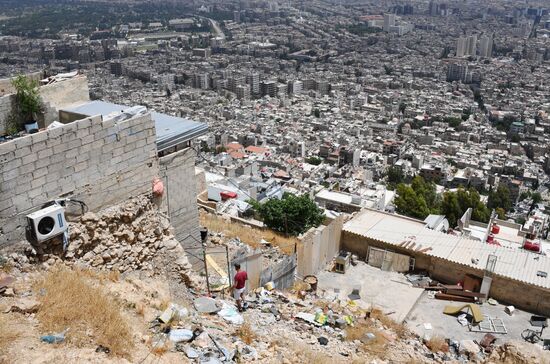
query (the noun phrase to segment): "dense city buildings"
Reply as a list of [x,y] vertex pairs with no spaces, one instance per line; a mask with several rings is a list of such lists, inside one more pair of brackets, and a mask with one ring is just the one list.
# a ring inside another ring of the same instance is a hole
[[[15,90],[8,78],[23,74],[40,82],[44,114],[37,122],[40,129],[66,122],[63,112],[78,113],[72,88],[54,98],[47,90],[61,84],[86,83],[87,118],[119,112],[155,125],[157,137],[173,138],[158,120],[183,121],[200,129],[200,133],[185,130],[186,140],[162,154],[151,138],[145,142],[161,161],[146,177],[178,163],[169,161],[171,153],[185,159],[185,200],[227,218],[258,225],[258,205],[290,195],[308,196],[330,221],[345,220],[342,246],[366,260],[372,248],[388,250],[406,248],[409,237],[418,234],[418,245],[412,254],[424,271],[447,277],[436,259],[447,259],[458,251],[483,251],[483,263],[465,255],[453,262],[479,273],[486,266],[489,253],[508,259],[502,278],[521,280],[523,265],[512,259],[535,259],[542,266],[550,252],[549,230],[550,194],[550,7],[546,1],[406,1],[217,1],[201,0],[186,2],[167,1],[156,7],[145,1],[115,1],[120,10],[105,2],[66,2],[73,15],[51,21],[50,12],[57,13],[57,5],[39,7],[34,16],[22,5],[0,6],[0,132],[0,147],[28,134],[20,120],[14,118]],[[532,297],[550,295],[550,287],[530,273],[528,303],[516,298],[495,279],[500,297],[550,314],[550,306]],[[420,241],[425,229],[434,249],[433,253]],[[379,218],[380,227],[370,223]],[[288,235],[288,225],[280,232]]]

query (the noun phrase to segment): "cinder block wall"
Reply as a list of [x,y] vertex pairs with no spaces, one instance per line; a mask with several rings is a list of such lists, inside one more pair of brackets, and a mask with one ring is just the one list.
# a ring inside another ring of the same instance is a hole
[[33,134],[8,142],[0,144],[0,249],[5,249],[25,238],[26,215],[41,208],[44,203],[60,197],[72,197],[86,202],[92,212],[120,202],[130,197],[150,190],[153,177],[159,173],[157,153],[155,126],[149,113],[116,124],[113,120],[102,121],[100,117],[87,118],[54,129]]
[[[186,247],[200,246],[199,219],[197,201],[195,170],[195,151],[191,148],[185,149],[160,158],[160,167],[162,179],[165,185],[165,202],[163,205],[167,207],[171,223],[175,230],[175,237]],[[195,238],[189,237],[189,234]]]

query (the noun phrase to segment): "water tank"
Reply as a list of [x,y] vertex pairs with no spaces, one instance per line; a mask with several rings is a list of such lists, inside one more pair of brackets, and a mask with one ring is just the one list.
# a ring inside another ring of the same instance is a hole
[[494,234],[498,234],[500,232],[500,228],[497,224],[493,224],[491,231]]
[[523,247],[523,249],[539,253],[541,248],[539,243],[536,243],[529,240],[525,240]]
[[493,234],[489,234],[487,238],[487,243],[491,244],[492,242],[493,244],[494,238]]

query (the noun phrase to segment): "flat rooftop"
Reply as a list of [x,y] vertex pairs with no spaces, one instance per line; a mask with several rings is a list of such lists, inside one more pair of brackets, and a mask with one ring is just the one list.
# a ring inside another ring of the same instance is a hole
[[373,210],[365,209],[358,214],[344,225],[343,231],[384,243],[400,247],[415,253],[436,257],[451,262],[483,270],[490,255],[497,255],[497,261],[494,273],[501,276],[525,283],[545,288],[550,289],[550,275],[546,277],[539,276],[538,271],[550,273],[550,258],[544,255],[536,254],[522,250],[491,245],[461,236],[450,235],[425,228],[425,222],[398,215]]
[[[180,144],[184,143],[207,133],[208,127],[205,123],[194,121],[189,119],[167,115],[152,111],[150,112],[155,125],[157,140],[157,150],[160,152]],[[128,106],[120,105],[99,100],[95,100],[71,107],[59,110],[61,111],[83,115],[86,117],[101,115],[104,117],[111,114],[118,113],[131,108]]]

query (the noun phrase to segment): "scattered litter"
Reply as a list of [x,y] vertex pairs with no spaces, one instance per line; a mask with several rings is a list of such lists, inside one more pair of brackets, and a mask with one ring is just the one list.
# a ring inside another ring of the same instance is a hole
[[431,324],[432,323],[424,323],[423,325],[426,330],[432,330],[433,328]]
[[315,315],[313,314],[301,312],[297,314],[296,313],[295,317],[303,320],[309,323],[319,326],[321,326],[315,319]]
[[214,313],[218,312],[222,308],[218,307],[218,304],[215,299],[208,297],[199,297],[194,300],[194,304],[197,311],[201,313]]
[[358,288],[354,288],[349,296],[347,297],[351,300],[359,300],[361,298],[359,293],[359,289]]
[[487,315],[483,315],[483,321],[473,325],[471,323],[469,326],[469,330],[473,332],[492,333],[503,334],[507,334],[507,330],[502,319],[498,318],[493,318]]
[[199,357],[200,353],[196,350],[191,347],[187,347],[185,350],[185,352],[186,356],[190,359],[195,359]]
[[272,291],[273,290],[275,286],[274,282],[270,281],[271,282],[267,282],[264,286],[265,289],[269,291]]
[[480,309],[478,305],[470,303],[471,304],[465,304],[461,306],[457,306],[449,305],[445,306],[443,313],[446,314],[451,315],[455,315],[461,313],[463,309],[468,309],[473,318],[473,322],[475,323],[483,321],[483,316]]
[[504,309],[505,313],[506,313],[511,316],[512,316],[514,311],[515,311],[515,307],[512,305],[508,306],[507,305]]
[[240,357],[245,361],[243,362],[248,362],[253,361],[258,359],[258,354],[257,350],[252,347],[248,345],[244,345],[240,350]]
[[186,329],[172,329],[169,334],[169,340],[175,343],[191,341],[193,337],[193,331]]
[[109,348],[102,345],[100,345],[96,348],[95,352],[102,352],[106,354],[109,354],[110,353],[110,349]]
[[159,316],[159,320],[163,323],[167,323],[171,321],[176,317],[180,319],[188,315],[188,310],[185,308],[173,303],[170,303],[169,307]]
[[487,301],[488,304],[493,305],[493,306],[498,304],[498,301],[492,298],[489,298]]
[[468,324],[467,316],[466,314],[462,314],[457,317],[457,321],[463,326],[469,325]]
[[328,343],[328,339],[325,337],[319,337],[318,340],[319,344],[323,346],[326,346]]
[[218,315],[225,319],[225,320],[237,325],[240,325],[244,323],[244,319],[243,318],[238,312],[236,307],[227,303],[228,302],[222,302],[222,308],[218,313]]
[[63,331],[63,332],[41,336],[41,341],[47,343],[51,344],[55,344],[63,342],[65,340],[65,336],[69,329],[67,329]]
[[495,336],[489,333],[486,333],[483,338],[480,342],[480,344],[485,350],[486,351],[490,351],[492,346],[497,339]]

